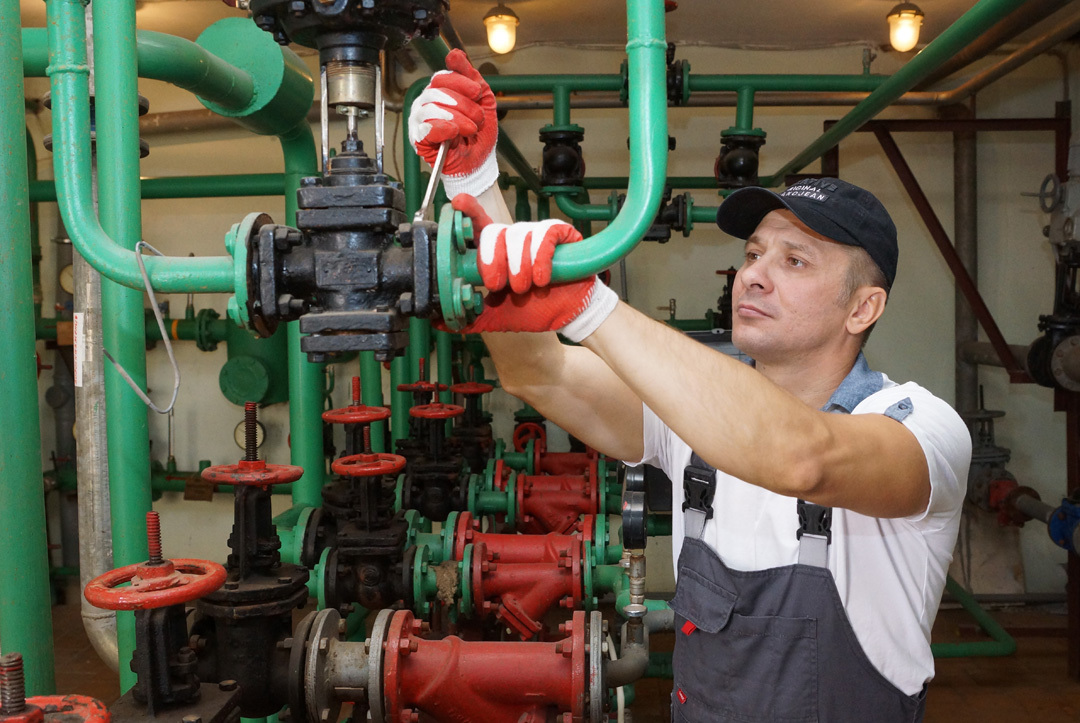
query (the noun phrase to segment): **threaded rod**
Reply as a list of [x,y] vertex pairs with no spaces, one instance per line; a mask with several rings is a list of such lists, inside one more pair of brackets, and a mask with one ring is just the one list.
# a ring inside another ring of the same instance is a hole
[[148,542],[149,558],[148,562],[152,565],[160,565],[163,561],[161,535],[159,514],[154,511],[147,511],[146,516],[147,538]]
[[360,406],[361,402],[361,396],[360,377],[354,376],[352,379],[352,402],[353,406]]
[[10,653],[0,657],[0,710],[7,714],[17,714],[25,710],[25,683],[22,657],[20,653]]
[[250,462],[257,461],[257,402],[245,402],[245,460]]

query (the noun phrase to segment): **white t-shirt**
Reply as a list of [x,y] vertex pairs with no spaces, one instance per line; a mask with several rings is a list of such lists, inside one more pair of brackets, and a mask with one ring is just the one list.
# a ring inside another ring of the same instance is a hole
[[[906,694],[915,695],[935,673],[930,644],[930,630],[939,605],[957,536],[971,453],[970,434],[965,424],[949,405],[915,383],[898,385],[884,377],[883,389],[867,397],[852,410],[852,414],[879,413],[908,398],[913,408],[901,422],[916,436],[926,456],[932,489],[928,509],[912,517],[892,519],[874,518],[834,507],[828,564],[853,630],[868,658],[884,676]],[[760,570],[798,563],[797,499],[780,495],[717,471],[717,487],[713,503],[714,515],[706,524],[702,537],[730,568],[743,571]],[[646,406],[644,410],[644,462],[662,469],[673,482],[673,547],[676,570],[684,533],[682,475],[691,458],[691,448],[673,432]]]

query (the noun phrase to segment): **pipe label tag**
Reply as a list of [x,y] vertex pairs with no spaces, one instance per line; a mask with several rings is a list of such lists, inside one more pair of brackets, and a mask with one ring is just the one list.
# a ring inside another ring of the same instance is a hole
[[80,312],[73,313],[73,355],[74,377],[74,386],[80,389],[83,385],[83,362],[85,355],[84,313]]

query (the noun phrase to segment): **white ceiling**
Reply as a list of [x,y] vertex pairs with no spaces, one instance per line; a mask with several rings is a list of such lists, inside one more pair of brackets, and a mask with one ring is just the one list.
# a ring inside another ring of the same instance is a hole
[[[826,0],[815,3],[804,0],[679,0],[678,8],[667,15],[667,39],[678,43],[728,47],[807,48],[849,44],[887,44],[886,16],[897,0]],[[625,0],[507,0],[520,19],[518,45],[557,44],[620,46],[626,42]],[[207,25],[221,18],[242,14],[219,0],[139,0],[138,27],[194,39]],[[485,41],[481,18],[495,4],[495,0],[451,0],[450,18],[467,47],[481,46]],[[975,3],[968,0],[918,0],[926,15],[922,38],[930,41]],[[23,26],[40,27],[45,26],[45,3],[41,0],[21,0]]]

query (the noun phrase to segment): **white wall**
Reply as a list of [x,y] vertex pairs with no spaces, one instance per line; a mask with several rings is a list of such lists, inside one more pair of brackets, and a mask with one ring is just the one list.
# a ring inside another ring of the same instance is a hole
[[[1051,253],[1039,230],[1047,221],[1033,200],[1018,193],[1034,190],[1053,167],[1053,145],[1050,133],[988,133],[979,136],[979,285],[1009,343],[1027,344],[1036,337],[1037,315],[1051,312],[1053,270]],[[872,365],[899,381],[915,380],[950,402],[953,397],[953,285],[950,273],[872,135],[856,134],[841,144],[841,177],[871,189],[891,210],[902,240],[899,272],[889,308],[866,349]],[[713,271],[740,263],[740,244],[703,224],[686,240],[677,233],[667,245],[642,244],[627,259],[631,303],[658,318],[667,314],[654,310],[676,296],[680,317],[698,317],[715,304],[722,285]],[[1009,413],[998,426],[998,443],[1013,449],[1012,472],[1049,500],[1064,492],[1064,417],[1053,412],[1051,391],[1030,385],[1010,385],[1002,370],[982,370],[988,406]],[[208,354],[182,342],[176,347],[185,377],[177,407],[176,456],[181,469],[192,469],[200,458],[223,464],[238,458],[231,431],[242,416],[218,391],[217,374],[225,359],[224,349]],[[284,217],[281,198],[239,198],[214,200],[147,201],[143,206],[145,239],[169,254],[221,254],[224,232],[251,210],[268,211],[276,220]],[[281,171],[277,141],[228,132],[211,141],[157,137],[141,171],[147,176]],[[696,47],[678,51],[697,73],[860,73],[861,48],[847,48],[796,53],[735,51]],[[155,504],[163,513],[168,554],[223,559],[230,516],[229,499],[221,495],[214,503],[181,502],[178,495],[167,495]],[[1059,60],[1042,56],[979,96],[979,117],[1051,116],[1063,90]],[[734,123],[734,108],[671,110],[669,131],[679,139],[668,169],[672,175],[711,175],[721,131]],[[754,122],[769,132],[761,163],[762,174],[771,173],[821,133],[823,120],[841,117],[843,108],[759,108]],[[947,229],[952,230],[952,144],[948,133],[898,134],[896,139]],[[620,110],[578,110],[572,120],[587,129],[583,147],[590,176],[627,174],[627,112]],[[622,53],[531,47],[494,60],[502,73],[617,73]],[[1044,528],[1032,524],[1021,535],[1029,591],[1061,591],[1065,553],[1049,543]],[[504,125],[530,161],[539,162],[538,128],[551,120],[549,111],[513,112]],[[286,462],[287,408],[278,404],[262,414],[269,433],[267,456],[271,462]],[[200,107],[194,98],[159,83],[144,80],[141,91],[150,98],[152,112]],[[172,375],[161,346],[148,354],[151,387],[159,398],[168,390]],[[659,548],[650,560],[654,589],[670,589],[668,558]],[[154,458],[165,458],[164,420],[151,415]],[[887,110],[883,117],[930,117],[928,108],[904,107]],[[874,63],[874,72],[892,73],[900,63],[887,54]],[[51,244],[45,243],[46,310],[50,308]],[[338,400],[343,401],[348,379],[356,369],[338,367]],[[224,311],[224,296],[197,297],[196,304]],[[706,192],[696,192],[697,205],[716,205],[717,199]],[[51,440],[51,416],[43,405],[43,431]],[[181,314],[184,297],[171,297],[173,315]],[[495,409],[513,411],[517,403],[496,400]],[[53,233],[45,212],[43,239]],[[388,172],[396,172],[388,149]],[[39,149],[43,166],[50,159]]]

